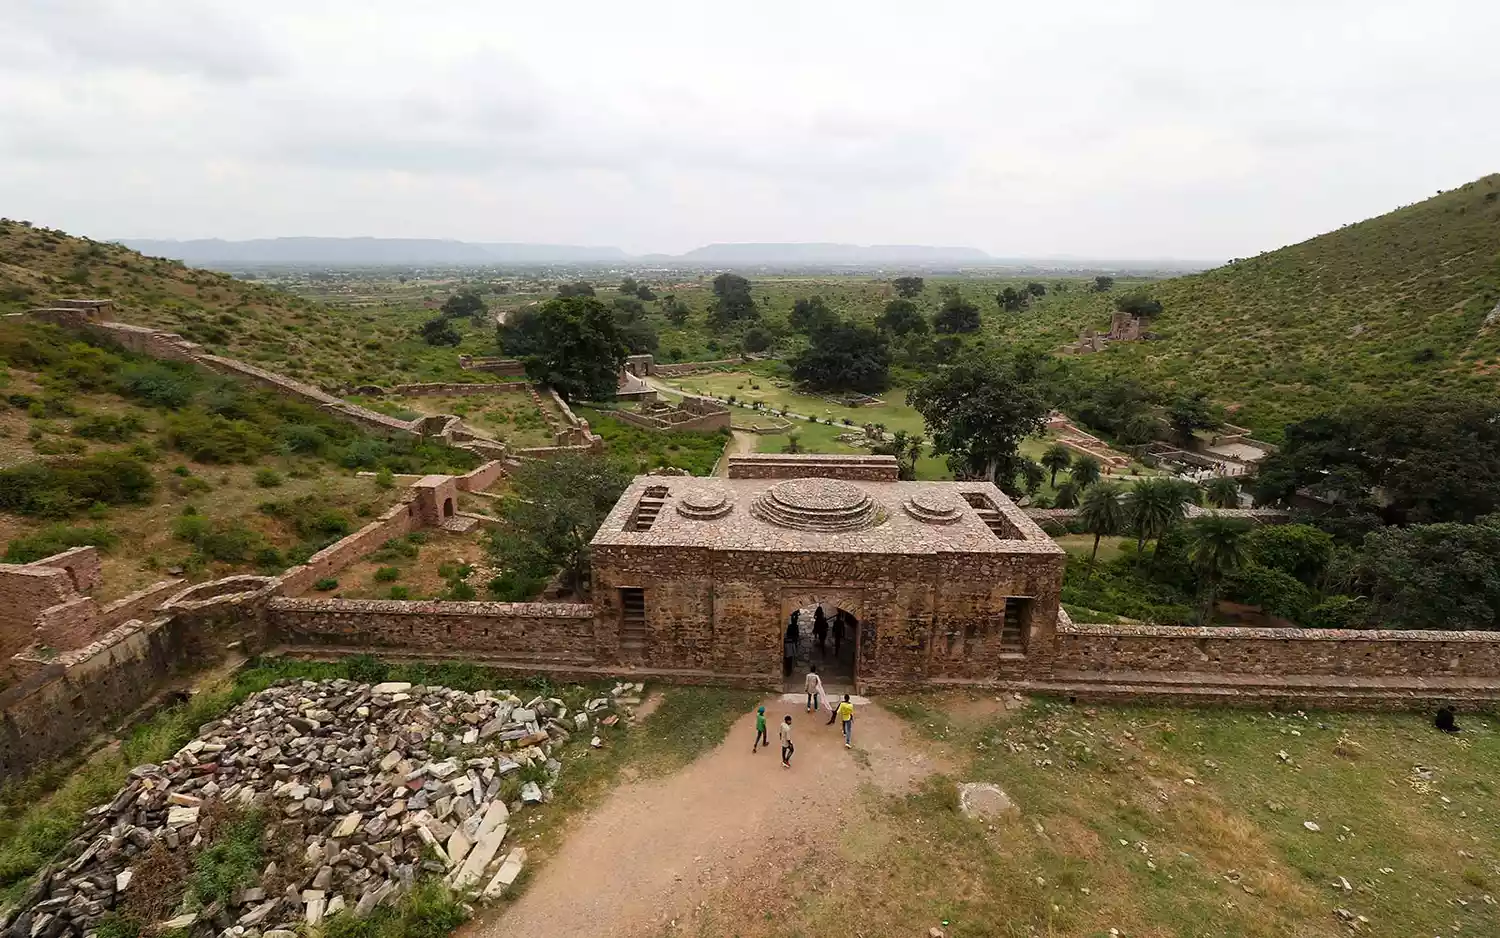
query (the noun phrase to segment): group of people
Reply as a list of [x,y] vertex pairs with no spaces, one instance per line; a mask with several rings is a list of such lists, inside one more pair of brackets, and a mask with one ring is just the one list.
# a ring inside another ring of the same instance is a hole
[[[826,703],[830,713],[827,725],[831,726],[836,720],[841,721],[846,748],[852,748],[852,723],[854,716],[854,708],[849,694],[842,695],[842,700],[836,704],[827,699],[820,677],[815,666],[809,670],[805,683],[807,698],[805,712],[812,713],[819,709],[820,705]],[[792,738],[792,716],[788,713],[779,727],[779,737],[783,767],[789,769],[795,748]],[[756,728],[756,738],[752,746],[752,753],[756,753],[761,746],[769,747],[765,710],[762,705],[757,711]]]
[[[826,655],[828,639],[832,638],[834,659],[839,658],[846,633],[853,625],[853,617],[842,610],[837,610],[831,620],[825,615],[822,606],[815,608],[812,631],[820,656]],[[801,640],[800,625],[801,610],[792,613],[784,635],[784,673],[789,675],[794,668]]]

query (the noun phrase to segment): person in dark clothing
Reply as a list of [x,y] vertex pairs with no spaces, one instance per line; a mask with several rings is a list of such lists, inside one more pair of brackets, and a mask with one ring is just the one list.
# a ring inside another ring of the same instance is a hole
[[824,651],[829,628],[827,619],[820,606],[815,613],[813,628],[813,634],[819,650],[820,654]]
[[841,650],[841,645],[844,637],[845,625],[845,618],[844,614],[841,610],[835,617],[832,626],[832,634],[834,646],[834,655],[836,659],[840,656]]
[[1461,731],[1455,719],[1455,713],[1451,707],[1442,707],[1437,712],[1434,721],[1436,727],[1446,733],[1456,733]]
[[785,632],[784,639],[784,675],[790,675],[793,669],[800,640],[800,629],[799,625],[800,611],[794,611]]

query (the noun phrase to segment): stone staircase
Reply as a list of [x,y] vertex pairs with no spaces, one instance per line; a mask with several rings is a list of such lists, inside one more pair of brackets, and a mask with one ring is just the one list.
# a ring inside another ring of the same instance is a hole
[[624,589],[622,593],[622,615],[620,633],[621,658],[639,659],[644,656],[647,642],[647,632],[643,591],[639,589]]

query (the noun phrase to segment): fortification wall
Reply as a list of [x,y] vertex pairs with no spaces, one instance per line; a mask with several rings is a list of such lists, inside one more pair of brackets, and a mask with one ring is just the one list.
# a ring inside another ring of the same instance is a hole
[[500,460],[493,460],[487,462],[466,474],[457,478],[457,487],[463,492],[484,492],[500,478],[507,474],[505,463]]
[[728,464],[728,476],[732,478],[753,479],[794,478],[814,476],[857,481],[898,481],[899,468],[894,456],[826,456],[814,454],[746,454],[730,456]]
[[596,661],[593,606],[561,603],[423,602],[380,600],[309,599],[280,598],[270,601],[267,611],[269,629],[276,639],[296,645],[313,645],[368,649],[398,649],[462,654],[466,658],[491,656],[511,663],[586,666]]
[[744,365],[745,361],[741,359],[727,359],[721,360],[668,364],[652,363],[650,371],[651,375],[668,377],[686,375],[708,370],[725,367],[735,367]]
[[479,371],[503,377],[523,377],[525,373],[525,366],[523,362],[513,359],[487,358],[459,355],[459,361],[460,367],[465,370]]
[[509,394],[526,391],[530,387],[527,383],[519,381],[498,383],[429,383],[396,385],[389,389],[388,394],[400,396],[492,395],[497,394]]
[[406,501],[386,511],[378,518],[351,534],[313,555],[302,565],[287,570],[279,577],[282,592],[291,595],[299,594],[311,588],[319,580],[330,577],[377,549],[388,540],[404,536],[419,526],[413,518],[413,501]]

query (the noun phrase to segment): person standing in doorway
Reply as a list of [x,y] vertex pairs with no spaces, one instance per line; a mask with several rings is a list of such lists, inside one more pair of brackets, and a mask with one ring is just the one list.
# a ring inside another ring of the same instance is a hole
[[841,651],[841,647],[844,636],[844,615],[841,611],[835,615],[832,627],[832,633],[834,648],[834,655],[836,660],[840,657]]
[[815,612],[813,628],[813,634],[818,647],[820,656],[823,654],[825,647],[828,634],[828,622],[820,605]]
[[792,740],[792,715],[787,715],[779,728],[780,741],[783,767],[789,769],[792,756],[794,752],[794,746]]
[[836,711],[837,716],[841,722],[845,741],[846,748],[852,748],[852,722],[854,715],[854,708],[849,695],[845,694]]
[[790,675],[793,671],[800,641],[800,611],[793,611],[784,636],[784,675]]
[[755,753],[760,745],[764,745],[769,749],[769,743],[767,733],[767,729],[764,706],[760,706],[757,711],[756,724],[756,740],[752,747],[752,753]]
[[805,679],[805,688],[807,696],[806,712],[810,713],[817,710],[825,694],[821,679],[817,672],[816,665],[810,667]]

